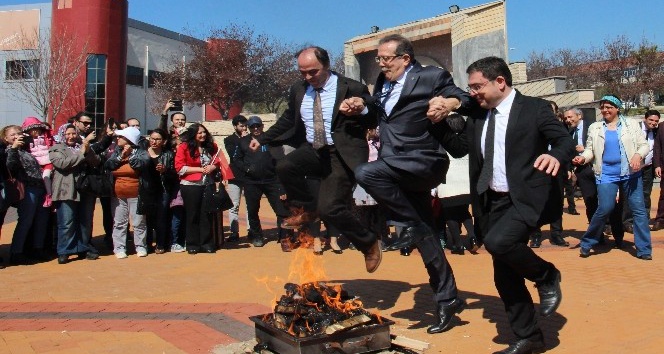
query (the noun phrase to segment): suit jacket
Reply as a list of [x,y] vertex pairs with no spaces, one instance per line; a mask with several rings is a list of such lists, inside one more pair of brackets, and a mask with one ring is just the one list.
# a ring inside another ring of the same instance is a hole
[[[597,194],[596,187],[596,182],[595,177],[590,164],[583,164],[585,165],[576,166],[574,170],[577,180],[577,184],[579,187],[584,198],[595,196]],[[588,129],[590,125],[594,121],[583,119],[584,124],[581,133],[583,146],[585,147],[588,135]],[[574,142],[575,146],[577,145],[577,142]],[[577,154],[575,149],[575,151],[575,157]],[[572,133],[571,129],[569,133]]]
[[[339,107],[344,98],[357,97],[370,97],[366,86],[356,81],[335,73],[338,77],[336,99],[334,107],[331,128],[332,137],[335,147],[340,154],[344,162],[353,170],[357,165],[367,162],[369,151],[366,136],[366,129],[376,127],[376,117],[374,107],[370,107],[368,115],[345,116],[339,112]],[[258,137],[258,141],[262,144],[274,144],[288,140],[296,146],[306,143],[306,132],[300,113],[301,104],[308,85],[305,80],[292,85],[290,89],[287,109],[280,117],[274,125]]]
[[[565,161],[570,161],[574,154],[574,143],[567,130],[555,117],[548,102],[542,99],[522,95],[517,91],[510,113],[505,140],[506,160],[506,173],[511,201],[525,223],[532,227],[550,223],[562,216],[562,190],[556,186],[555,178],[533,167],[535,161],[541,154],[548,154],[554,157],[564,165]],[[481,139],[483,127],[486,121],[487,110],[479,109],[467,121],[467,131],[469,142],[469,167],[473,213],[476,219],[476,231],[481,239],[488,230],[488,214],[490,206],[486,194],[478,195],[477,186],[483,162],[481,151]]]
[[[389,166],[426,178],[430,183],[420,186],[423,189],[430,189],[443,181],[449,165],[449,160],[446,149],[454,156],[464,156],[466,140],[457,138],[457,136],[446,123],[433,124],[426,116],[429,106],[429,100],[435,96],[454,97],[459,99],[462,105],[460,112],[467,112],[472,104],[470,96],[455,85],[451,76],[448,71],[435,67],[423,67],[416,61],[407,75],[401,94],[393,109],[388,116],[383,113],[380,120],[380,139],[381,143],[379,155]],[[385,78],[382,72],[377,79],[376,90],[382,89]]]
[[661,167],[659,168],[664,167],[664,126],[664,122],[658,124],[657,132],[653,149],[653,168]]

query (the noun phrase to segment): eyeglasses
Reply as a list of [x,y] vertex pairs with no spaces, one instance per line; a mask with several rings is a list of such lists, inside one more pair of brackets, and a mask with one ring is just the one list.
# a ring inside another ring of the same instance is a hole
[[88,126],[92,124],[92,122],[86,122],[80,121],[78,122],[84,125],[84,126]]
[[380,62],[386,63],[386,64],[390,62],[394,59],[398,57],[402,57],[403,55],[402,53],[401,55],[385,56],[376,56],[374,59],[376,63],[382,63]]
[[489,82],[493,81],[494,80],[490,80],[482,84],[475,84],[467,87],[466,89],[469,93],[474,94],[475,94],[482,90]]
[[248,129],[256,129],[262,127],[262,125],[253,125],[248,127],[250,128]]

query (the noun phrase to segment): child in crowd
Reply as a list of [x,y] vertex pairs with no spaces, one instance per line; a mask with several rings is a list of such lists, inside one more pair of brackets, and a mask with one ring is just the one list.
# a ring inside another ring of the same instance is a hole
[[43,207],[50,207],[52,203],[52,186],[51,177],[53,170],[53,166],[49,158],[48,152],[51,146],[53,146],[54,142],[51,132],[47,125],[42,122],[37,118],[33,117],[27,117],[22,124],[22,131],[30,136],[29,138],[27,147],[29,151],[35,158],[39,164],[42,170],[42,178],[44,182],[46,193],[43,204]]

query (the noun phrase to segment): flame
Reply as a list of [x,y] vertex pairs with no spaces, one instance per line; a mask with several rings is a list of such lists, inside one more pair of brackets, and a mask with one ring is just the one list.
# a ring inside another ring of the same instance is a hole
[[289,269],[289,273],[288,280],[294,283],[299,284],[310,283],[329,280],[325,272],[323,257],[317,256],[309,249],[313,244],[313,237],[309,234],[303,231],[302,230],[299,234],[297,242],[290,244],[299,246],[293,249],[292,256],[292,260]]

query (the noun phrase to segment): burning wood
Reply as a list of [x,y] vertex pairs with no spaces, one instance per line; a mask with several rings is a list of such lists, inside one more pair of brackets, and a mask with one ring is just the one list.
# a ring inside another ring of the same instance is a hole
[[295,337],[308,337],[323,334],[332,334],[336,332],[349,329],[372,322],[379,323],[378,316],[372,316],[363,308],[362,303],[358,298],[352,297],[338,285],[329,286],[321,282],[312,282],[299,285],[288,283],[284,286],[286,293],[276,303],[273,314],[266,315],[263,321]]

